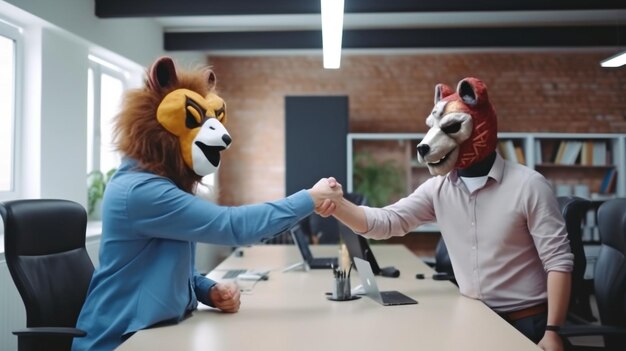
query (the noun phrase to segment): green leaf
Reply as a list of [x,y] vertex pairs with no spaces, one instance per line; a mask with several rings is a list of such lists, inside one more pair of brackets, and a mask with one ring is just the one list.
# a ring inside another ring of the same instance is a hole
[[364,152],[356,155],[354,159],[353,169],[354,183],[354,191],[363,194],[367,197],[369,204],[374,207],[382,207],[388,205],[393,198],[399,196],[404,195],[405,187],[405,182],[402,169],[389,160],[382,162],[378,162],[368,153]]

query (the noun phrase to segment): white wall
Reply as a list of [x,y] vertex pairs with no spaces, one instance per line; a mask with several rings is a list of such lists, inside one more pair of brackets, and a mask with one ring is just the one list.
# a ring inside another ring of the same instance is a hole
[[79,184],[85,184],[86,174],[87,146],[87,104],[88,60],[89,50],[82,44],[67,38],[55,31],[44,29],[42,35],[42,65],[41,74],[42,80],[41,115],[41,146],[40,150],[41,174],[41,198],[64,198],[83,202],[87,195],[86,186],[75,186]]
[[128,59],[141,65],[149,65],[155,56],[163,53],[161,29],[157,22],[150,18],[140,19],[127,19],[101,20],[94,16],[95,1],[89,0],[56,0],[52,1],[30,0],[6,0],[11,4],[56,26],[76,35],[85,40]]
[[[17,177],[22,185],[14,196],[18,198],[63,198],[78,202],[86,207],[87,97],[87,82],[88,54],[94,54],[116,65],[129,73],[130,82],[136,86],[142,82],[145,70],[157,57],[167,54],[185,65],[206,64],[206,56],[200,53],[165,53],[162,49],[162,29],[153,19],[135,19],[101,20],[94,16],[94,0],[0,0],[0,20],[22,28],[24,46],[18,60],[24,66],[17,79],[22,83],[21,100],[17,102],[18,115],[16,135],[19,142],[16,158]],[[10,331],[24,327],[25,321],[24,308],[4,263],[3,245],[0,245],[0,351],[16,350],[16,338]],[[202,248],[199,260],[200,269],[210,270],[223,258],[226,247],[215,248],[210,246]],[[87,248],[94,264],[98,265],[99,236],[88,238]],[[0,240],[3,244],[3,227],[0,219]],[[13,198],[0,197],[0,201],[9,200]]]

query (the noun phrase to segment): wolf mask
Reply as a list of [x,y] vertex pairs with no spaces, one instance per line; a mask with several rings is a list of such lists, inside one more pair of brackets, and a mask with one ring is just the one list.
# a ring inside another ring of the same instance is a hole
[[487,89],[483,82],[476,78],[467,77],[460,81],[455,92],[448,86],[444,84],[438,84],[435,89],[434,107],[431,113],[426,119],[426,124],[430,129],[417,147],[417,153],[418,161],[427,165],[429,172],[433,175],[444,175],[456,168],[464,169],[487,157],[497,148],[497,116],[488,98]]

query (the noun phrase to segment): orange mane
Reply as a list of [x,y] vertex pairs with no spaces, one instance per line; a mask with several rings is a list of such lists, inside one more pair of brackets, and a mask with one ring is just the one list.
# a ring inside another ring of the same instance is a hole
[[174,90],[182,88],[192,90],[203,96],[214,90],[207,80],[207,71],[200,70],[189,72],[177,69],[177,83],[166,88],[156,87],[147,79],[143,88],[130,90],[126,92],[123,99],[122,108],[115,121],[114,132],[116,149],[125,155],[138,161],[140,167],[161,176],[169,178],[181,189],[192,194],[201,178],[185,164],[181,155],[181,149],[179,139],[164,128],[158,121],[156,115],[158,106],[166,95]]

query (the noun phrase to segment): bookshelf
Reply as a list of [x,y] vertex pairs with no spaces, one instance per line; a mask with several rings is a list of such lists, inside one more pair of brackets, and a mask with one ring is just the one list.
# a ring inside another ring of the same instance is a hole
[[[499,133],[498,151],[505,159],[512,159],[540,172],[552,183],[556,196],[573,195],[597,201],[615,197],[626,197],[626,134],[596,133]],[[418,163],[416,157],[416,146],[425,135],[424,133],[348,133],[347,138],[347,181],[346,188],[348,192],[353,192],[353,160],[356,153],[365,152],[371,153],[377,161],[392,161],[405,173],[405,184],[406,192],[399,197],[408,195],[420,184],[431,177],[426,167]],[[429,231],[434,228],[428,228],[420,231]]]

